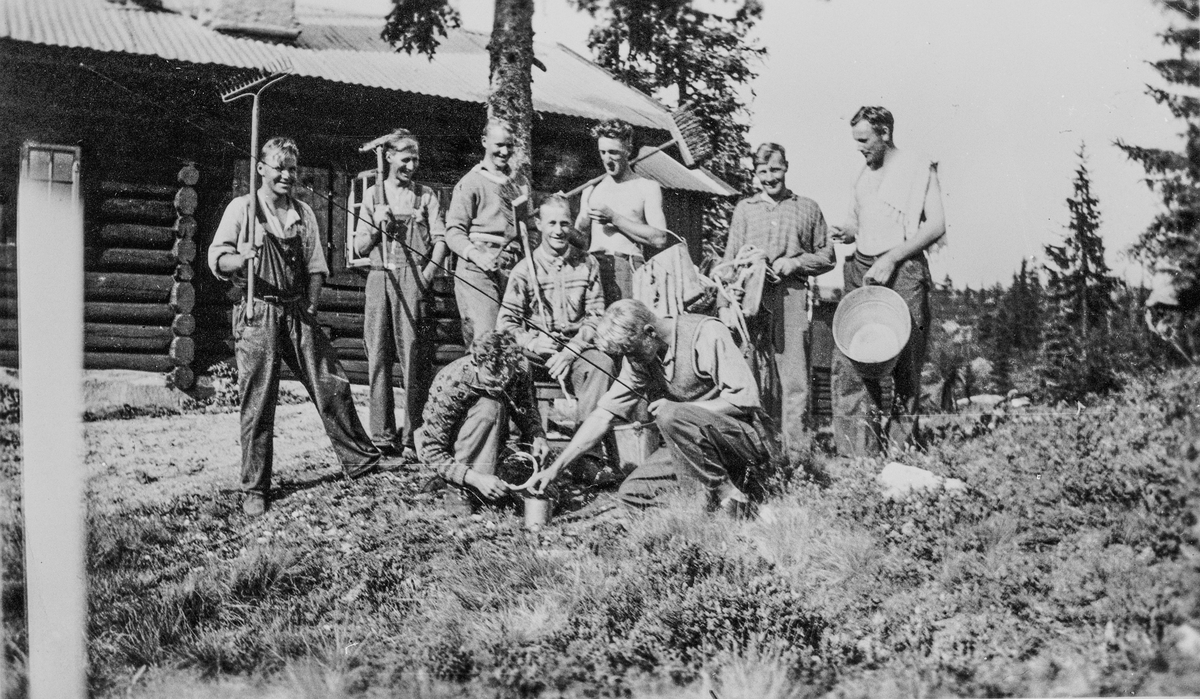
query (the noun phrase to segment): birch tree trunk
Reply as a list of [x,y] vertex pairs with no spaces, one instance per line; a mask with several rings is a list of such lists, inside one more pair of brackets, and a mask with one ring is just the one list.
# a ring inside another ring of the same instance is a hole
[[515,150],[512,162],[515,171],[531,178],[532,143],[531,138],[533,111],[531,86],[533,57],[533,26],[534,0],[496,0],[493,28],[488,48],[490,56],[490,92],[488,100],[488,117],[508,120],[514,126]]

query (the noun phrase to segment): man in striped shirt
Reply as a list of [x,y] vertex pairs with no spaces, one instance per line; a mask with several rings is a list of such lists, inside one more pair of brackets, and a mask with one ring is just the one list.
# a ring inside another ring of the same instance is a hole
[[543,240],[530,259],[522,259],[512,270],[497,320],[497,331],[510,331],[526,352],[544,359],[551,378],[569,383],[578,400],[577,416],[579,421],[591,413],[612,382],[614,363],[611,358],[593,347],[595,326],[605,309],[599,266],[594,257],[570,245],[568,236],[572,229],[571,209],[567,199],[552,195],[540,206],[537,224]]
[[738,203],[732,216],[724,258],[726,262],[734,260],[745,246],[753,246],[755,256],[769,266],[776,280],[765,285],[759,313],[747,319],[751,348],[748,359],[759,386],[764,409],[779,425],[785,448],[794,451],[806,446],[805,420],[809,396],[808,365],[804,345],[804,335],[808,327],[807,304],[808,279],[833,270],[836,261],[833,243],[827,235],[827,224],[817,203],[790,190],[785,183],[788,165],[784,148],[776,143],[763,143],[755,152],[755,175],[763,191]]

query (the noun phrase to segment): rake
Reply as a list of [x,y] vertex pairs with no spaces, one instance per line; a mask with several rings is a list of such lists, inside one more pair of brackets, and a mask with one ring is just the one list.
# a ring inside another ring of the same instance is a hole
[[[259,128],[260,96],[265,90],[291,73],[292,65],[286,59],[271,64],[264,68],[255,70],[251,77],[226,86],[222,93],[222,102],[229,103],[248,96],[252,99],[251,120],[251,135],[249,177],[249,205],[247,211],[247,222],[243,229],[245,239],[238,243],[249,242],[257,248],[257,242],[253,233],[258,214],[258,178],[257,167],[259,144]],[[245,310],[245,316],[248,320],[254,317],[255,270],[251,260],[246,260],[247,300]]]
[[[683,164],[691,169],[700,162],[712,157],[714,149],[712,141],[705,131],[698,115],[691,106],[685,106],[671,114],[672,118],[670,129],[672,139],[639,155],[629,162],[630,167],[673,145],[678,146]],[[562,195],[567,198],[574,197],[587,188],[599,184],[606,175],[600,175]]]

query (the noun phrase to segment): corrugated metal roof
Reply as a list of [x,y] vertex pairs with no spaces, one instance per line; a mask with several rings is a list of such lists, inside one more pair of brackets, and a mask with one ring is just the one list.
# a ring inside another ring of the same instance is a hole
[[[489,64],[485,36],[463,31],[452,32],[433,58],[393,52],[379,37],[382,20],[374,27],[361,19],[347,19],[340,24],[335,15],[323,15],[318,21],[302,25],[303,30],[296,46],[272,44],[220,34],[189,15],[100,0],[0,0],[0,39],[45,45],[154,56],[196,64],[212,64],[244,68],[264,68],[283,59],[291,62],[296,75],[389,90],[397,90],[478,103],[486,102]],[[616,81],[603,70],[561,45],[538,42],[534,51],[548,70],[534,72],[533,94],[535,110],[593,119],[621,118],[637,126],[667,130],[671,115],[654,100]]]
[[[636,172],[646,178],[655,180],[668,189],[688,191],[721,196],[736,196],[739,192],[703,167],[689,169],[676,160],[660,151],[637,163],[633,168]],[[639,154],[651,149],[647,145],[640,149]]]

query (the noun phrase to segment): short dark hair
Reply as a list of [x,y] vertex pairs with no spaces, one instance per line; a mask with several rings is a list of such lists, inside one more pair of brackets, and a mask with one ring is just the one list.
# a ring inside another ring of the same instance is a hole
[[636,154],[635,132],[630,124],[620,119],[611,119],[596,124],[591,130],[591,135],[593,139],[607,138],[619,140],[627,144],[631,154]]
[[852,127],[861,121],[867,121],[878,135],[882,135],[882,129],[886,128],[890,137],[894,135],[894,118],[891,112],[883,106],[862,106],[851,119],[850,123]]
[[571,203],[566,197],[560,194],[552,194],[545,197],[541,202],[538,208],[538,217],[540,218],[543,210],[548,206],[560,206],[567,212],[569,216],[573,214]]
[[755,149],[753,160],[755,165],[767,163],[773,154],[778,153],[782,160],[784,165],[787,165],[787,161],[786,150],[782,145],[771,142],[764,142]]
[[507,376],[515,372],[524,362],[523,352],[512,334],[506,331],[490,331],[475,339],[471,345],[470,352],[476,367],[484,368],[496,376]]

